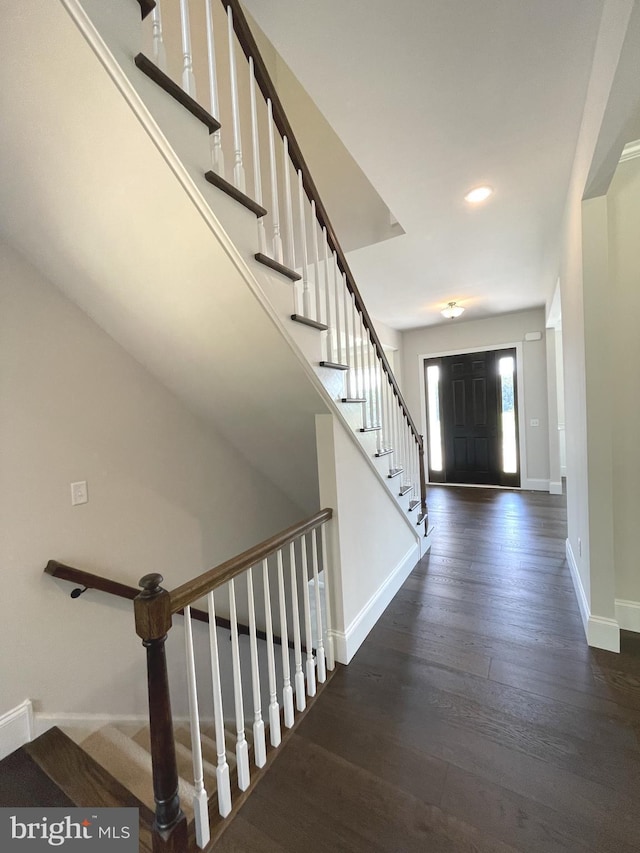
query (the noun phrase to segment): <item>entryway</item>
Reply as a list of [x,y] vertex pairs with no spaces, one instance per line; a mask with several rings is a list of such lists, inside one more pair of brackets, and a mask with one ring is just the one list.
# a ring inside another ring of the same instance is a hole
[[425,375],[428,434],[428,466],[430,482],[519,487],[520,481],[518,431],[516,349],[510,348],[436,357],[425,360]]

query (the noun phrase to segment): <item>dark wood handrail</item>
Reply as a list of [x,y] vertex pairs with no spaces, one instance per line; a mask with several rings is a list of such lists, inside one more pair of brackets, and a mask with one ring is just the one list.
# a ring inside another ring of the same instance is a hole
[[353,294],[357,309],[360,313],[403,413],[418,445],[422,446],[422,438],[412,418],[383,349],[338,239],[291,126],[243,11],[238,0],[222,0],[223,7],[232,9],[235,31],[245,56],[253,58],[256,81],[264,97],[270,99],[272,103],[274,121],[280,134],[287,137],[289,148],[289,153],[295,168],[302,171],[303,185],[309,199],[315,201],[317,218],[321,226],[326,228],[330,246],[336,253],[340,269],[345,275],[349,291]]
[[175,613],[252,567],[303,535],[318,527],[332,518],[333,512],[331,508],[322,510],[236,556],[178,587],[170,593],[171,605],[171,612]]
[[[132,587],[102,576],[93,574],[83,570],[63,564],[55,560],[49,560],[44,570],[48,575],[77,584],[88,589],[95,589],[133,602],[140,593],[140,589]],[[192,618],[202,622],[209,623],[209,613],[205,611],[191,607],[191,614]],[[226,618],[216,615],[215,621],[217,626],[226,630],[231,630],[231,622]],[[250,636],[250,627],[242,623],[237,623],[238,634]],[[267,641],[267,635],[264,630],[256,629],[256,638]],[[274,633],[273,642],[277,645],[282,645],[282,638]],[[171,609],[174,614],[184,615],[184,607],[177,610]],[[275,541],[278,537],[273,537],[255,548],[259,548],[271,541]],[[242,559],[242,554],[227,563]],[[213,573],[227,564],[211,569]],[[293,641],[288,641],[289,648],[294,648]],[[332,510],[328,510],[329,518]],[[222,581],[217,586],[221,585],[226,581]],[[254,549],[249,549],[245,555]],[[238,575],[243,570],[239,568]],[[305,652],[307,645],[303,645]],[[284,531],[282,535],[289,531]]]
[[[96,575],[61,563],[55,560],[49,560],[44,572],[54,577],[75,583],[90,589],[95,589],[122,598],[133,601],[140,594],[140,589],[129,586],[102,576]],[[190,613],[194,619],[208,623],[209,617],[208,612],[192,608]],[[216,623],[219,627],[230,628],[230,622],[220,617],[216,617]],[[179,613],[184,614],[181,609]]]

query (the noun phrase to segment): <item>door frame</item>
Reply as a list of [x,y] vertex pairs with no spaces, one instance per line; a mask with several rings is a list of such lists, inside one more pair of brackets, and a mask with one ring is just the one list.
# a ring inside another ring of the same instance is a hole
[[[427,403],[425,381],[425,362],[431,359],[482,352],[516,349],[516,370],[518,425],[518,444],[520,479],[520,489],[529,489],[528,477],[526,441],[526,427],[524,407],[525,389],[523,363],[523,343],[515,342],[486,345],[481,345],[445,351],[441,351],[418,355],[418,367],[420,379],[421,424],[426,454],[428,450]],[[499,486],[481,486],[485,488],[519,488],[512,486],[507,487]],[[428,465],[424,465],[427,482],[431,482],[428,478]],[[478,486],[468,485],[470,489]]]

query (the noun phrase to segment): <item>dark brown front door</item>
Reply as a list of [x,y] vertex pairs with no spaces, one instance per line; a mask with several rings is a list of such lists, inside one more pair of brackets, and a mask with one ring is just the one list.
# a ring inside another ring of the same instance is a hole
[[[438,381],[439,412],[442,450],[442,462],[440,471],[430,469],[430,480],[435,481],[466,484],[504,485],[519,485],[519,474],[510,463],[505,464],[505,423],[515,430],[512,441],[516,442],[515,369],[511,371],[511,377],[507,382],[504,377],[505,358],[511,357],[515,366],[515,350],[499,350],[449,356],[428,361],[427,366],[437,364],[439,368]],[[433,395],[428,396],[433,406]],[[507,454],[509,439],[507,435]]]

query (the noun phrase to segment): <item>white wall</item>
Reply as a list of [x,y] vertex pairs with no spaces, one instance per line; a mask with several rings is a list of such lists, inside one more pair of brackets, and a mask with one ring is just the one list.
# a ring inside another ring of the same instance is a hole
[[[457,353],[474,348],[485,349],[521,342],[523,361],[523,385],[518,390],[524,402],[525,440],[525,457],[522,461],[523,488],[548,489],[549,471],[546,365],[545,320],[543,308],[528,311],[506,314],[480,320],[452,321],[402,333],[403,351],[403,392],[416,423],[422,424],[426,435],[426,415],[423,398],[424,376],[423,362],[426,357],[443,353]],[[524,342],[526,332],[542,332],[542,340]],[[539,420],[539,427],[529,426],[532,419]]]
[[[613,478],[613,532],[616,575],[615,594],[618,600],[635,602],[640,616],[640,576],[638,554],[638,519],[640,515],[640,398],[638,391],[638,366],[640,362],[640,333],[638,329],[640,314],[640,244],[638,240],[638,224],[640,220],[640,159],[636,158],[619,165],[607,196],[609,253],[612,289],[604,295],[610,309],[608,313],[613,329],[611,340],[610,384],[612,391],[612,405],[608,412],[611,423]],[[620,310],[611,310],[611,306],[619,306]],[[640,630],[640,620],[634,629]]]
[[[638,93],[637,59],[640,36],[640,8],[630,0],[604,3],[602,18],[562,226],[563,245],[559,271],[562,299],[562,347],[564,368],[568,529],[567,552],[588,642],[592,645],[615,651],[619,650],[619,627],[615,617],[614,590],[614,569],[611,559],[611,534],[605,530],[602,542],[592,542],[602,534],[597,511],[601,483],[591,478],[607,468],[598,452],[610,455],[608,444],[599,445],[597,439],[608,431],[596,412],[607,405],[608,390],[598,373],[598,342],[607,347],[605,318],[598,318],[598,311],[610,312],[607,284],[602,278],[604,245],[599,232],[607,218],[600,199],[592,206],[582,206],[587,184],[609,186],[611,175],[602,165],[618,159],[625,140],[625,128],[637,107]],[[587,356],[596,371],[587,389]],[[604,493],[610,492],[609,474],[605,474]],[[605,302],[597,302],[600,290]],[[598,384],[606,395],[599,397]],[[587,216],[583,233],[583,215]]]
[[347,664],[420,557],[421,528],[410,529],[404,516],[387,490],[380,488],[375,474],[362,458],[353,440],[333,415],[318,415],[316,421],[321,505],[334,507],[336,515],[332,524],[331,539],[336,580],[333,587],[333,619],[337,661]]
[[[142,713],[146,704],[143,649],[135,635],[131,605],[91,591],[75,602],[69,598],[71,586],[42,574],[49,557],[134,585],[147,572],[160,571],[168,589],[299,519],[301,511],[208,425],[193,414],[93,322],[6,245],[0,243],[0,543],[2,618],[1,623],[0,714],[28,697],[35,700],[37,711],[70,711],[92,713]],[[70,482],[88,480],[89,503],[71,507]]]

